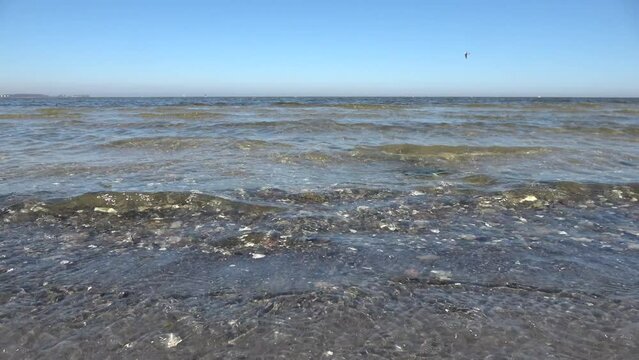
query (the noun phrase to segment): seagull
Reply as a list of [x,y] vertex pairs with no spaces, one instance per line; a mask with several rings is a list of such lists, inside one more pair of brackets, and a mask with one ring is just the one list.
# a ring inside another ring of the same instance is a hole
[[471,53],[469,52],[465,52],[464,56],[465,58],[466,59],[467,59],[469,54]]

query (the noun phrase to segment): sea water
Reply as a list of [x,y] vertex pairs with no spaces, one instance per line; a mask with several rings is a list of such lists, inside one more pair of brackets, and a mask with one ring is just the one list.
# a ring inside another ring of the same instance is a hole
[[46,98],[42,99],[0,99],[0,333],[0,358],[377,358],[633,358],[639,350],[639,99],[435,98]]

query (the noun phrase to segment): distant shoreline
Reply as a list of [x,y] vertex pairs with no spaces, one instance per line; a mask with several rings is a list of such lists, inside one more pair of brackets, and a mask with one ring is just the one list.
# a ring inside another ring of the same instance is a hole
[[83,98],[92,97],[89,95],[62,95],[52,96],[44,94],[0,94],[0,98],[8,98],[17,99],[15,98],[24,99],[30,99],[51,98]]

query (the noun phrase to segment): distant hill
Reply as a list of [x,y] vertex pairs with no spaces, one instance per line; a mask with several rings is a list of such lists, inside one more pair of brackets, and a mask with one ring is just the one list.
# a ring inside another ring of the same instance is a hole
[[11,98],[45,98],[49,97],[48,95],[40,94],[2,94],[0,97]]

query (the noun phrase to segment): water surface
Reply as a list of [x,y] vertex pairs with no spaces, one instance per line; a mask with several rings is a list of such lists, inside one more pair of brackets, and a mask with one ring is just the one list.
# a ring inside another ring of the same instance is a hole
[[632,358],[639,348],[639,101],[634,99],[396,98],[51,98],[47,99],[0,99],[0,320],[2,355],[11,358],[244,358],[267,357],[300,358]]

